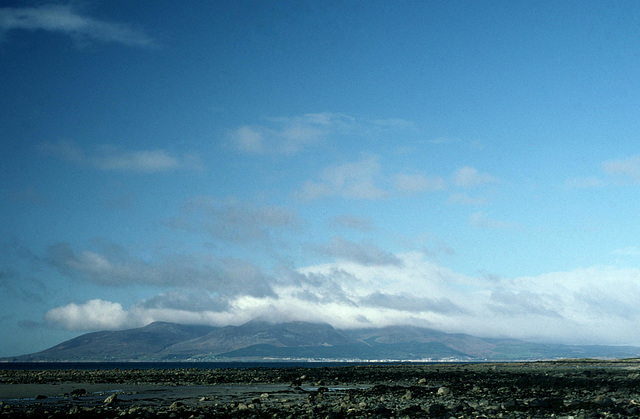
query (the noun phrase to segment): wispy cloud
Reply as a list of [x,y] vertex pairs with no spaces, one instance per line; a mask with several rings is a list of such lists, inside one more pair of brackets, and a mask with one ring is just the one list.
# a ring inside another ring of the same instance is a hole
[[453,181],[456,186],[464,188],[468,188],[486,185],[489,184],[495,183],[499,180],[491,175],[487,173],[481,173],[476,169],[472,167],[467,166],[461,168],[453,174]]
[[342,113],[321,112],[304,114],[299,116],[287,117],[265,118],[262,123],[242,125],[229,131],[227,137],[230,145],[240,151],[252,154],[286,154],[290,155],[305,151],[324,141],[333,134],[342,134],[362,136],[371,135],[386,131],[400,129],[405,130],[414,126],[409,122],[401,119],[369,120],[350,116]]
[[192,197],[184,206],[180,215],[168,222],[169,227],[192,232],[203,232],[218,240],[237,244],[248,243],[252,245],[259,244],[274,245],[273,241],[280,233],[288,231],[297,231],[302,227],[302,223],[296,211],[282,206],[255,206],[251,203],[230,198],[225,200],[221,200],[206,196]]
[[194,154],[185,154],[181,156],[173,155],[163,149],[149,150],[125,150],[112,146],[102,146],[88,153],[72,141],[62,140],[57,142],[46,142],[39,145],[39,150],[43,153],[54,156],[73,163],[107,171],[124,171],[144,173],[153,173],[164,172],[179,169],[200,170],[204,167],[199,157]]
[[[377,156],[368,156],[360,160],[327,167],[322,172],[318,181],[308,179],[294,195],[297,199],[312,200],[336,196],[354,199],[366,199],[373,200],[386,198],[390,195],[388,191],[378,185],[390,184],[394,190],[401,194],[406,195],[446,190],[448,186],[447,182],[443,177],[435,175],[429,176],[419,173],[408,174],[400,173],[390,176],[383,174]],[[453,176],[452,184],[460,188],[471,188],[496,183],[500,180],[487,173],[482,173],[472,167],[466,166],[456,171]],[[448,202],[469,205],[479,205],[487,202],[482,198],[471,198],[463,194],[459,194],[451,196]]]
[[487,200],[483,197],[474,197],[470,196],[465,193],[457,193],[449,196],[447,200],[447,204],[454,204],[461,205],[476,206],[487,205]]
[[601,179],[597,177],[572,177],[565,179],[564,186],[568,188],[576,188],[581,189],[601,187],[607,184]]
[[517,223],[501,220],[496,219],[489,217],[486,213],[482,212],[477,212],[471,215],[470,220],[471,225],[478,228],[489,229],[513,229],[518,227]]
[[298,198],[304,200],[312,200],[335,196],[354,199],[365,199],[372,200],[384,198],[388,195],[384,190],[377,186],[377,180],[380,176],[380,165],[376,156],[372,157],[367,157],[355,162],[350,162],[328,167],[321,173],[319,181],[307,181],[295,195]]
[[84,43],[92,41],[123,44],[128,46],[143,47],[151,46],[155,43],[152,38],[143,31],[126,24],[105,21],[80,14],[70,5],[62,5],[51,4],[28,8],[0,8],[0,34],[14,30],[41,31],[58,33],[70,36],[78,43]]
[[640,249],[639,247],[631,246],[632,247],[628,247],[614,250],[612,253],[614,255],[619,256],[640,257]]
[[355,243],[344,239],[340,237],[334,237],[330,243],[319,248],[321,253],[335,258],[341,260],[346,260],[366,266],[387,265],[401,265],[402,261],[392,253],[386,251],[371,243]]
[[206,292],[201,292],[170,291],[155,296],[144,301],[138,304],[141,308],[159,310],[167,310],[196,311],[194,312],[211,311],[220,312],[230,308],[228,299],[224,298],[217,294],[213,296]]
[[430,176],[430,177],[420,174],[396,174],[393,179],[395,188],[402,193],[407,194],[412,194],[429,191],[437,191],[446,189],[446,182],[442,177],[436,176]]
[[634,183],[640,183],[640,155],[635,155],[627,158],[610,160],[606,161],[602,164],[602,169],[606,174],[614,176],[621,176]]
[[394,294],[390,294],[378,292],[374,292],[360,299],[359,303],[363,305],[381,308],[386,308],[400,311],[415,312],[458,313],[463,313],[466,311],[455,304],[448,298],[443,298],[437,299],[413,295],[408,293]]
[[351,122],[351,118],[344,115],[329,113],[316,113],[293,117],[270,118],[265,124],[255,125],[245,125],[230,131],[228,135],[231,145],[241,151],[253,154],[293,154],[303,151],[318,142],[329,133],[340,129]]
[[426,141],[427,143],[437,145],[444,145],[453,144],[459,142],[459,140],[454,138],[446,137],[439,137],[427,140]]
[[95,158],[94,161],[97,167],[103,170],[130,171],[155,172],[165,171],[179,168],[183,164],[180,159],[170,155],[164,150],[154,150],[148,151],[145,150],[141,151],[130,151],[114,152],[108,155]]
[[489,306],[490,310],[506,315],[531,315],[557,318],[561,318],[558,308],[562,301],[558,296],[550,294],[541,294],[524,290],[512,291],[496,290],[491,293],[489,301]]
[[46,260],[49,264],[63,274],[77,280],[86,281],[105,286],[124,288],[139,285],[149,285],[157,287],[178,287],[191,290],[204,289],[225,297],[241,294],[263,297],[272,295],[271,278],[251,262],[236,258],[226,258],[208,255],[166,255],[160,261],[148,262],[134,256],[121,247],[110,243],[105,243],[96,249],[76,251],[67,243],[59,243],[48,248]]
[[41,193],[33,187],[26,187],[26,188],[10,190],[8,193],[9,198],[14,202],[26,202],[35,205],[43,205],[47,203],[47,198]]
[[339,227],[351,229],[363,232],[369,232],[375,230],[375,226],[372,220],[368,218],[364,217],[359,217],[352,215],[345,214],[345,215],[338,216],[330,221],[330,226],[336,228],[334,227]]

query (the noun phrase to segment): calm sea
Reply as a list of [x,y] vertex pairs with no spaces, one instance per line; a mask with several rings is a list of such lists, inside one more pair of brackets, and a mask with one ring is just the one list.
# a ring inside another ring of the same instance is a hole
[[[292,361],[288,362],[0,362],[0,370],[60,370],[68,369],[91,370],[134,369],[225,369],[270,368],[292,368],[301,367],[308,368],[331,367],[363,365],[370,365],[375,363],[367,362],[317,362]],[[374,364],[382,364],[386,365],[395,364],[400,364],[400,362],[382,362]]]

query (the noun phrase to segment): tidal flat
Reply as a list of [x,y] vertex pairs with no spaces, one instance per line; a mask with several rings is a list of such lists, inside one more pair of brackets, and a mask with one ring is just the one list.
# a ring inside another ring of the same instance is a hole
[[85,370],[0,370],[0,418],[229,418],[406,418],[421,417],[444,418],[545,418],[549,417],[572,418],[640,417],[640,359],[615,361],[584,360],[507,363],[461,363],[348,365],[336,367],[234,368],[206,369],[107,369]]

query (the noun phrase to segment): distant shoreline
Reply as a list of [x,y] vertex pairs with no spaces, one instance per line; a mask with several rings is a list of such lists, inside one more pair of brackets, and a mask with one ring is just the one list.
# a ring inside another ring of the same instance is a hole
[[226,369],[230,368],[237,369],[264,368],[318,368],[367,365],[425,365],[445,363],[473,363],[468,361],[447,362],[429,361],[305,361],[298,360],[292,361],[271,360],[257,361],[164,361],[133,361],[31,361],[27,362],[21,361],[0,361],[0,369],[15,370],[67,370],[78,369],[82,370],[89,369],[182,369],[188,368],[203,369]]
[[566,358],[566,359],[536,360],[447,360],[443,361],[391,360],[355,360],[333,361],[303,360],[277,360],[243,361],[226,360],[218,361],[141,361],[137,360],[121,361],[22,361],[0,360],[0,370],[22,370],[26,371],[39,370],[105,370],[128,369],[161,369],[165,370],[176,369],[243,369],[262,368],[266,369],[283,368],[326,368],[364,366],[419,366],[440,365],[507,364],[543,363],[553,365],[571,364],[608,365],[619,364],[626,365],[640,363],[640,358],[613,358],[609,359],[589,358]]

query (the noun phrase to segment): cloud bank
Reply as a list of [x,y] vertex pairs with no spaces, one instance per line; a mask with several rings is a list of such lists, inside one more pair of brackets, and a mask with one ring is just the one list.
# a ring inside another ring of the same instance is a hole
[[[636,269],[619,269],[598,267],[526,277],[500,279],[460,274],[429,261],[419,251],[385,256],[395,258],[381,264],[359,256],[339,258],[334,262],[292,270],[286,269],[278,271],[277,275],[260,275],[243,262],[229,268],[215,280],[224,282],[221,287],[195,287],[189,292],[177,284],[184,278],[174,280],[174,290],[135,304],[126,309],[116,302],[96,300],[54,308],[47,313],[46,320],[53,324],[72,330],[114,329],[141,326],[156,320],[220,325],[241,323],[259,316],[267,316],[275,320],[299,320],[328,322],[339,328],[367,327],[406,324],[430,327],[449,332],[460,332],[483,336],[506,337],[574,343],[640,344],[637,325],[640,320],[640,271]],[[250,291],[262,283],[264,288],[261,292]],[[338,239],[329,248],[344,246]],[[345,254],[355,252],[347,246]],[[182,264],[181,269],[194,270]],[[327,252],[338,254],[336,249]]]

